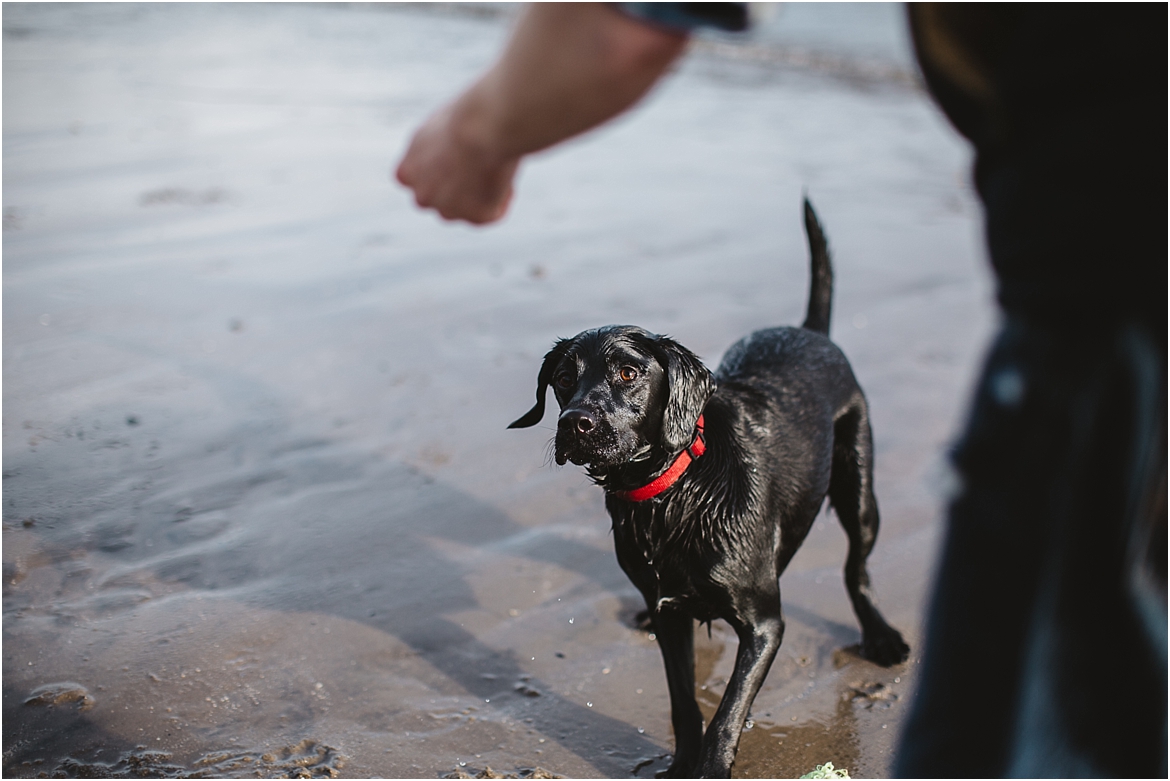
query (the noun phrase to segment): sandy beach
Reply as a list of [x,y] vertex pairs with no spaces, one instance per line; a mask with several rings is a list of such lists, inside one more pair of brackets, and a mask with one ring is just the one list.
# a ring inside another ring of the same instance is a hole
[[[882,531],[869,564],[880,607],[913,647],[907,664],[884,670],[855,655],[860,634],[841,579],[847,540],[832,512],[823,514],[780,582],[787,630],[734,766],[736,777],[796,777],[829,760],[855,777],[884,777],[913,693],[923,619],[950,478],[945,460],[996,316],[966,146],[914,81],[908,54],[880,35],[898,23],[896,8],[777,9],[753,39],[705,38],[642,106],[613,124],[528,161],[511,215],[489,229],[450,225],[418,210],[390,174],[416,125],[482,70],[505,42],[513,11],[505,6],[5,4],[3,61],[3,776],[438,777],[452,773],[549,773],[572,777],[654,777],[673,749],[661,655],[635,617],[642,604],[615,561],[602,495],[577,468],[551,465],[552,421],[521,432],[504,428],[531,406],[540,359],[555,339],[606,323],[630,323],[673,336],[715,367],[724,349],[755,328],[801,322],[809,280],[799,203],[807,191],[827,230],[837,271],[832,335],[849,357],[871,406]],[[736,635],[719,621],[697,634],[699,701],[710,716],[733,664]]]

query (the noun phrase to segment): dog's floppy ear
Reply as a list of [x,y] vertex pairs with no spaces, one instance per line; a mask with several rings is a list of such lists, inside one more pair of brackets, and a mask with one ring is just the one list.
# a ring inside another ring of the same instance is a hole
[[560,339],[546,355],[538,375],[538,381],[536,395],[537,402],[532,409],[523,416],[510,424],[508,428],[522,428],[534,426],[542,420],[545,410],[545,399],[547,387],[551,384],[553,373],[566,354],[572,343],[572,339]]
[[662,444],[668,451],[680,451],[692,444],[697,420],[715,389],[711,373],[695,354],[668,337],[657,337],[652,346],[656,357],[666,370],[668,386],[668,396],[663,413],[662,426]]

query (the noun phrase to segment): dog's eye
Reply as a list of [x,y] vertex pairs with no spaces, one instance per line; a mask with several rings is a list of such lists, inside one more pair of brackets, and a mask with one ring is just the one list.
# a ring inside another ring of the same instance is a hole
[[639,376],[639,372],[635,367],[629,366],[624,366],[619,369],[618,374],[619,378],[624,382],[630,382],[634,380]]
[[566,373],[564,373],[557,376],[555,380],[555,384],[558,388],[567,390],[572,387],[575,383],[573,375]]

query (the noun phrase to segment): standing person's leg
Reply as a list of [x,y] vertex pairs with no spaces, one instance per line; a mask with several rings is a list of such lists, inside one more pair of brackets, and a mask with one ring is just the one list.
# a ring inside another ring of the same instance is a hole
[[919,686],[921,695],[906,731],[897,767],[898,775],[976,777],[1120,774],[1141,777],[1160,774],[1165,766],[1165,659],[1131,580],[1135,573],[1149,568],[1143,553],[1156,553],[1159,527],[1165,554],[1165,355],[1141,328],[1131,323],[1072,333],[1064,325],[1042,325],[1012,318],[999,337],[981,379],[971,419],[954,459],[960,483],[939,568]]

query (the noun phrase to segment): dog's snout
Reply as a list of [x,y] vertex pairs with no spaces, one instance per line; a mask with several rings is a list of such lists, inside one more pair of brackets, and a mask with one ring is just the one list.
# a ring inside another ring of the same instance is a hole
[[585,412],[580,410],[571,410],[563,413],[559,420],[559,426],[563,428],[578,434],[587,434],[596,427],[596,421],[592,416]]

